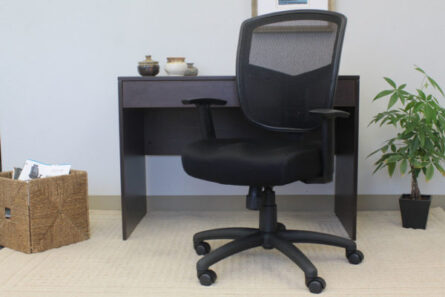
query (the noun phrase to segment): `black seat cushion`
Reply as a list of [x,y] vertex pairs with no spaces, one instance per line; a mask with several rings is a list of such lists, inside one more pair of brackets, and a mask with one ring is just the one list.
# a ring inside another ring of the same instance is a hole
[[321,157],[320,146],[316,144],[300,143],[294,140],[285,140],[281,141],[273,140],[265,141],[253,139],[206,139],[189,144],[185,149],[182,155],[182,162],[184,170],[190,175],[197,178],[224,184],[239,185],[268,185],[272,186],[287,184],[296,181],[314,178],[321,175]]

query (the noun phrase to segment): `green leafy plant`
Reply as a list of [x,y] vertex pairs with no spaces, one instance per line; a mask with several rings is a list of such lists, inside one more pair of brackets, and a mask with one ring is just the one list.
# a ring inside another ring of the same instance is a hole
[[393,176],[398,164],[402,175],[408,172],[411,176],[411,199],[420,200],[421,196],[418,184],[419,173],[424,173],[427,182],[432,178],[436,169],[445,177],[445,171],[441,164],[445,157],[445,109],[441,107],[437,98],[429,91],[433,89],[445,98],[444,92],[434,79],[427,75],[423,69],[415,67],[416,71],[420,72],[423,76],[421,87],[412,93],[406,90],[406,84],[398,85],[391,79],[387,77],[384,78],[391,88],[380,92],[373,100],[380,100],[384,98],[390,98],[386,111],[377,114],[369,124],[375,124],[393,126],[398,128],[397,135],[386,141],[382,147],[371,153],[368,157],[381,152],[380,158],[375,163],[376,167],[374,173],[383,168],[387,168],[389,175]]

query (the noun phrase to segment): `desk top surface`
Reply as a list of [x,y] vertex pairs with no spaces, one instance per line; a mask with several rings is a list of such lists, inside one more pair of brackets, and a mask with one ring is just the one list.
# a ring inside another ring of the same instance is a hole
[[[157,77],[147,76],[142,77],[140,76],[124,76],[122,77],[118,77],[118,81],[200,81],[198,80],[205,81],[207,80],[212,81],[216,81],[214,80],[222,81],[226,80],[231,81],[236,79],[236,76],[194,76],[196,77],[188,76],[155,76]],[[356,80],[360,79],[360,75],[339,75],[339,80]]]

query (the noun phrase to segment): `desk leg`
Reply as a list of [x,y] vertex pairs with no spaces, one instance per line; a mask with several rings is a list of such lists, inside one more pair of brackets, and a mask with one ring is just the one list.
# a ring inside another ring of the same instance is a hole
[[120,140],[121,162],[121,191],[122,213],[123,239],[128,239],[130,235],[137,225],[147,212],[146,194],[146,173],[145,162],[144,139],[144,110],[124,109],[120,106]]
[[357,176],[358,154],[358,108],[349,107],[347,108],[337,108],[350,112],[351,116],[347,119],[338,119],[336,122],[336,160],[335,183],[335,212],[351,239],[356,240],[357,204]]

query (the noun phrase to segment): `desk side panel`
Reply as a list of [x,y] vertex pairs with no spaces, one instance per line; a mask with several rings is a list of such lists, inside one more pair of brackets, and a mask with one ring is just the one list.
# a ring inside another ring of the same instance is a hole
[[356,96],[357,92],[357,83],[358,79],[353,79],[351,78],[347,79],[343,79],[339,78],[336,89],[336,93],[334,99],[334,106],[339,107],[343,107],[358,106],[358,97]]
[[145,215],[147,211],[146,198],[146,176],[145,163],[144,140],[144,114],[143,110],[132,109],[126,110],[122,108],[122,89],[119,85],[120,93],[119,115],[120,127],[120,147],[121,169],[121,191],[122,213],[123,239],[125,240],[128,238],[139,222]]
[[352,239],[356,240],[357,204],[357,185],[358,163],[358,148],[359,126],[359,79],[352,81],[354,84],[354,98],[355,106],[346,107],[342,106],[337,107],[350,113],[350,117],[346,119],[340,119],[336,121],[336,167],[335,190],[335,212],[347,232]]

